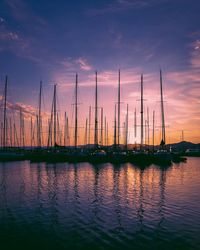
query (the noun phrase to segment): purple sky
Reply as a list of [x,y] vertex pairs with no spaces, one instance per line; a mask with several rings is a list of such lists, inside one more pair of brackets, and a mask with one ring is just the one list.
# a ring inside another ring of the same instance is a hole
[[[4,0],[0,0],[0,90],[3,95],[4,80],[7,73],[9,80],[9,102],[13,104],[13,109],[22,105],[27,112],[34,112],[38,105],[39,80],[43,80],[43,110],[49,113],[53,92],[53,84],[58,83],[59,111],[62,116],[66,110],[73,128],[73,113],[72,108],[74,88],[75,73],[79,73],[79,95],[80,99],[79,114],[80,126],[83,126],[89,105],[94,106],[94,71],[98,69],[99,81],[99,106],[104,108],[109,123],[111,135],[113,130],[114,104],[117,99],[117,87],[118,71],[120,67],[122,74],[121,78],[122,86],[122,122],[125,114],[126,102],[130,107],[130,133],[133,126],[133,112],[136,107],[139,117],[139,105],[138,100],[140,96],[139,90],[140,74],[144,73],[145,108],[149,107],[150,115],[155,109],[157,116],[156,120],[158,127],[160,123],[159,98],[159,68],[163,70],[166,117],[168,134],[167,135],[168,141],[175,141],[180,140],[181,130],[185,131],[185,140],[200,141],[200,14],[200,2],[196,0],[133,0],[66,1]],[[134,142],[135,138],[130,134],[129,142]]]

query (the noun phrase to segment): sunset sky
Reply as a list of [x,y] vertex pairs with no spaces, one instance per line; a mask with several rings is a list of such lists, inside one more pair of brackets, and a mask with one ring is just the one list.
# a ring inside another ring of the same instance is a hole
[[122,124],[125,118],[126,106],[128,102],[130,111],[129,118],[130,133],[129,143],[139,142],[139,127],[137,138],[134,138],[133,128],[135,107],[139,126],[140,104],[138,100],[140,96],[140,75],[144,73],[144,88],[145,110],[149,108],[151,121],[153,109],[156,113],[157,141],[160,137],[160,120],[159,71],[161,67],[163,73],[163,77],[167,139],[167,143],[181,140],[181,131],[184,130],[184,140],[200,143],[200,0],[101,0],[53,1],[45,0],[41,1],[29,0],[0,0],[0,95],[3,95],[5,75],[8,74],[8,99],[11,115],[17,116],[18,108],[22,107],[27,116],[33,115],[38,106],[39,81],[43,81],[43,113],[44,125],[50,112],[53,93],[53,84],[56,83],[58,87],[58,111],[62,120],[65,110],[69,117],[71,130],[73,130],[73,106],[75,74],[79,74],[79,144],[84,131],[85,118],[88,114],[88,106],[94,107],[95,70],[98,70],[99,98],[99,107],[103,107],[109,123],[110,141],[112,143],[113,130],[114,106],[117,99],[118,69],[121,69]]

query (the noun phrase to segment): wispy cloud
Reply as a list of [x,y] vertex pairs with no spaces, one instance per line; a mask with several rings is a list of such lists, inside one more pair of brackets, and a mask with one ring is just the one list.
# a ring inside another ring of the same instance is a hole
[[190,45],[192,50],[191,56],[191,60],[190,62],[193,68],[198,69],[196,68],[200,69],[200,39],[196,40]]
[[[55,71],[52,77],[53,78],[55,82],[59,83],[59,85],[62,89],[68,91],[73,85],[74,87],[75,72],[76,72],[71,63],[65,62],[64,65],[71,71],[67,72],[66,70],[64,71]],[[117,88],[118,84],[118,70],[107,70],[98,72],[98,86],[110,87],[114,88],[113,87]],[[140,81],[140,76],[141,72],[142,72],[140,68],[128,68],[130,69],[125,69],[121,70],[121,85],[131,85],[138,84]],[[80,84],[79,82],[80,87],[90,87],[94,85],[95,79],[95,72],[91,72],[85,70],[85,69],[81,72],[80,77]],[[146,74],[145,79],[149,82],[153,76],[150,74]],[[74,69],[73,71],[71,70]],[[91,71],[91,67],[90,70]]]
[[80,73],[82,79],[84,79],[84,82],[88,82],[87,78],[89,78],[87,76],[89,73],[93,68],[93,66],[89,63],[87,59],[82,57],[78,58],[76,58],[68,57],[61,60],[56,61],[56,67],[52,69],[51,75],[52,81],[57,83],[64,91],[64,89],[68,90],[68,88],[72,86],[74,81],[75,75],[76,73]]
[[19,57],[24,58],[26,58],[37,63],[43,64],[42,63],[42,59],[39,53],[40,52],[35,51],[34,43],[34,39],[31,38],[22,34],[20,31],[16,31],[8,27],[9,26],[5,23],[1,23],[3,24],[0,24],[0,50],[3,51],[8,51]]
[[26,2],[22,0],[5,0],[5,4],[6,3],[10,10],[10,15],[9,19],[14,21],[18,26],[18,28],[9,26],[9,22],[2,17],[0,17],[0,51],[8,51],[17,56],[18,57],[25,58],[41,65],[48,64],[48,60],[42,57],[41,50],[39,46],[38,40],[35,35],[38,31],[41,32],[47,28],[47,23],[39,16],[34,13],[32,9],[28,6]]
[[28,22],[32,22],[32,27],[37,28],[44,28],[47,24],[45,20],[39,16],[35,14],[33,10],[29,8],[29,7],[26,2],[27,1],[19,0],[5,0],[6,3],[10,9],[13,17],[16,21],[23,22],[25,21],[25,23]]
[[85,71],[89,71],[92,70],[93,67],[88,63],[86,59],[82,58],[78,58],[76,61],[76,62],[79,66],[81,70]]
[[[7,101],[7,112],[15,115],[19,113],[21,111],[24,116],[24,118],[28,120],[31,117],[36,118],[36,116],[38,113],[38,109],[35,107],[31,105],[30,105],[20,102],[12,103],[14,102]],[[48,112],[44,111],[42,111],[42,116],[45,122],[50,116],[50,114]],[[3,96],[0,96],[0,102],[1,100],[0,107],[1,108],[3,108]]]
[[92,15],[98,15],[102,14],[119,12],[124,11],[130,10],[147,8],[155,5],[164,3],[170,0],[116,0],[118,1],[113,1],[105,6],[101,8],[97,9],[92,9],[88,10],[88,13]]
[[82,71],[91,71],[93,68],[93,66],[89,63],[87,59],[82,57],[78,58],[77,58],[67,57],[69,58],[65,58],[57,62],[58,66],[59,66],[65,70],[66,73],[66,71],[71,72],[69,71],[74,72],[81,70]]
[[19,41],[19,35],[17,33],[13,32],[9,31],[11,32],[7,31],[4,31],[6,32],[1,32],[0,35],[0,40],[3,41],[7,41],[5,42],[12,41]]
[[4,21],[6,20],[2,17],[0,17],[0,23],[6,22]]

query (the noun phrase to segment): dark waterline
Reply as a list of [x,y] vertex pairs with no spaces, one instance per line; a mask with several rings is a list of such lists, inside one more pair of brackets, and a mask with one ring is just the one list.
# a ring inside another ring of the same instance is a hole
[[0,229],[1,249],[124,249],[199,249],[200,241],[200,158],[189,158],[187,163],[175,164],[168,168],[160,168],[154,165],[144,169],[139,168],[130,164],[123,164],[118,166],[110,164],[105,164],[94,166],[88,163],[72,164],[32,164],[24,162],[0,163]]

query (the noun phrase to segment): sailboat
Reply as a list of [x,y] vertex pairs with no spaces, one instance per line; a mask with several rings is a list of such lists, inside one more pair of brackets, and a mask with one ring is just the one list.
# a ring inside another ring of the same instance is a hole
[[5,81],[4,95],[4,99],[3,110],[4,110],[3,117],[3,141],[1,146],[2,146],[0,153],[0,161],[12,161],[23,160],[24,158],[24,153],[16,151],[17,150],[13,151],[12,150],[11,146],[10,149],[7,144],[7,95],[8,81],[8,77],[6,74]]
[[[120,122],[121,122],[120,116],[121,108],[121,72],[119,68],[118,75],[118,84],[117,103],[117,109],[116,111],[116,106],[115,104],[114,123],[114,140],[113,149],[109,156],[109,161],[113,163],[126,162],[127,160],[127,146],[123,151],[121,145],[120,146],[121,138],[121,126]],[[125,144],[127,144],[128,123],[128,110],[127,108],[126,121],[126,126],[124,126],[125,132]]]
[[[94,125],[95,123],[94,136],[94,149],[89,156],[89,161],[92,162],[105,162],[107,158],[107,154],[105,150],[101,149],[100,149],[99,145],[98,128],[98,85],[97,74],[97,70],[95,73],[95,118]],[[103,122],[103,121],[104,120],[100,121]]]
[[153,161],[156,163],[163,164],[171,164],[172,160],[172,155],[168,150],[167,152],[166,145],[165,127],[165,120],[164,109],[163,92],[163,85],[162,76],[162,72],[160,69],[160,89],[161,107],[161,136],[162,134],[160,145],[160,149],[154,153]]

